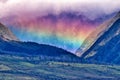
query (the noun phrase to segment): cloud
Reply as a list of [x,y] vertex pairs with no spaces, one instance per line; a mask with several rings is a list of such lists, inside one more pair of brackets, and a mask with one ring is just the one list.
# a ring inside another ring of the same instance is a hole
[[[64,11],[70,11],[77,12],[77,14],[83,14],[89,18],[91,18],[95,19],[96,17],[101,15],[102,14],[110,14],[114,12],[116,12],[120,10],[120,0],[115,1],[111,0],[103,0],[105,1],[99,0],[0,0],[1,3],[0,4],[1,5],[0,8],[1,11],[0,18],[7,16],[17,15],[24,14],[38,15],[41,16],[46,15],[50,13],[57,14],[59,14]],[[8,1],[6,2],[4,4],[4,1]]]
[[0,3],[5,3],[9,0],[0,0]]

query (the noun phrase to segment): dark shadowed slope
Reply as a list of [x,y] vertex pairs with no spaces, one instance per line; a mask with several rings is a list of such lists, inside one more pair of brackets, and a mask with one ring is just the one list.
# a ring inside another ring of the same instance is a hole
[[39,58],[39,60],[44,60],[59,61],[64,61],[71,62],[75,61],[73,62],[78,62],[79,60],[79,58],[73,54],[69,52],[67,52],[67,51],[60,48],[55,47],[48,45],[39,44],[31,42],[25,42],[9,41],[5,41],[1,39],[0,40],[0,50],[1,54],[15,56],[30,57],[31,57],[31,59],[35,57]]
[[[108,29],[103,31],[104,33],[101,34],[97,39],[97,41],[95,37],[95,41],[93,45],[88,48],[84,54],[83,53],[81,57],[90,61],[93,62],[93,61],[99,63],[109,63],[120,64],[120,13],[118,13],[117,16],[117,20],[112,23],[111,22]],[[113,20],[115,20],[114,17]],[[106,27],[108,27],[107,25]]]

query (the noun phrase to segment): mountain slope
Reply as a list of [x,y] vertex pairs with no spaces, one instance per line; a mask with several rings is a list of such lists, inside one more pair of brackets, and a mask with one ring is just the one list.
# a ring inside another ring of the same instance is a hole
[[78,57],[71,53],[66,51],[67,50],[63,50],[63,49],[48,45],[39,44],[32,42],[27,42],[11,41],[5,41],[1,39],[0,40],[0,55],[7,55],[16,56],[20,56],[25,58],[28,57],[32,59],[33,58],[38,58],[40,60],[45,60],[58,61],[73,62],[79,62],[80,60]]
[[18,41],[18,40],[10,30],[2,24],[0,22],[0,38],[1,38],[5,40],[13,40]]
[[118,14],[109,20],[108,20],[102,24],[102,25],[98,27],[88,36],[80,47],[76,52],[75,54],[80,57],[91,47],[100,36],[104,34],[104,31],[105,33],[118,18],[119,20],[120,15],[120,11]]
[[109,63],[120,64],[119,60],[120,62],[120,13],[117,14],[117,18],[115,17],[111,20],[116,20],[111,23],[109,24],[111,25],[105,27],[109,29],[105,29],[101,35],[98,35],[98,38],[95,38],[95,42],[93,43],[91,44],[93,45],[86,49],[85,52],[81,55],[81,59],[82,58],[86,59],[92,62],[94,61],[95,62],[100,63],[98,62],[103,63]]

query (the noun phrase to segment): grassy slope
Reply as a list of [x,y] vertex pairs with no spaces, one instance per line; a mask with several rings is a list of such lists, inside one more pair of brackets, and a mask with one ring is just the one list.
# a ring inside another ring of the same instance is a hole
[[[34,63],[34,60],[32,61],[28,58],[17,57],[15,56],[0,55],[0,80],[54,80],[73,80],[119,80],[120,76],[120,66],[114,65],[102,65],[88,64],[70,63],[55,62],[51,61],[35,61]],[[35,58],[36,60],[38,59],[36,58]]]

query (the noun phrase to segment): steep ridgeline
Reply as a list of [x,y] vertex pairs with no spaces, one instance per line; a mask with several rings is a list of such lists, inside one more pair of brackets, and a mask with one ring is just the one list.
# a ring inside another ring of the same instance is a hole
[[120,15],[118,12],[118,14],[109,20],[108,20],[98,27],[88,36],[80,47],[76,52],[75,54],[80,57],[94,44],[100,36],[104,34],[104,32],[106,32],[117,19],[118,19]]
[[[115,17],[106,23],[91,34],[90,35],[87,39],[86,41],[89,41],[90,40],[90,43],[88,42],[89,45],[88,46],[82,46],[82,48],[78,49],[77,53],[79,53],[81,58],[83,58],[91,62],[102,63],[120,64],[120,13],[118,13]],[[91,40],[91,38],[92,38],[94,39]],[[86,43],[84,41],[84,44],[83,45]],[[100,30],[101,29],[103,30]],[[91,37],[92,36],[94,37]]]
[[6,27],[2,24],[0,22],[0,38],[4,40],[11,40],[18,41],[18,40],[12,32]]
[[71,53],[67,51],[60,48],[55,47],[53,46],[41,44],[39,44],[32,42],[26,42],[18,41],[18,40],[8,28],[1,24],[0,25],[0,55],[5,56],[9,55],[12,59],[12,56],[18,57],[27,58],[30,60],[39,60],[37,61],[44,60],[56,61],[71,62],[78,62],[81,60],[78,57]]

